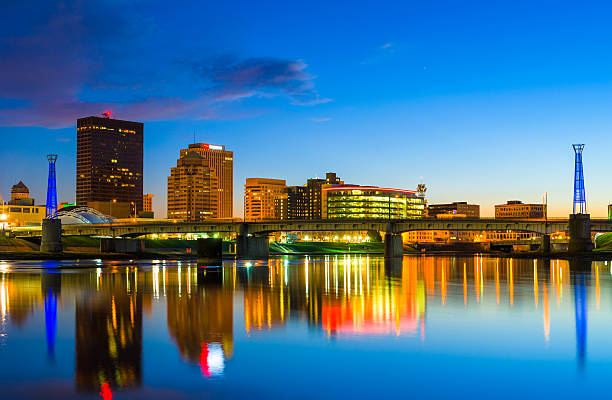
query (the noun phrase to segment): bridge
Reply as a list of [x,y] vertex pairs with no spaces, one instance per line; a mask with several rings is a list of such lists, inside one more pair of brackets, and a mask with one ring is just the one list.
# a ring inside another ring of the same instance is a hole
[[[97,236],[116,238],[132,238],[152,234],[223,233],[232,233],[236,235],[237,243],[237,254],[246,256],[266,256],[267,236],[274,232],[354,231],[374,231],[385,232],[385,255],[394,256],[403,253],[402,232],[426,230],[475,231],[500,231],[533,232],[543,235],[544,240],[549,239],[549,234],[555,232],[570,232],[570,236],[575,236],[590,242],[590,232],[612,232],[612,220],[602,219],[589,220],[586,214],[586,220],[581,220],[580,228],[588,228],[588,233],[581,231],[572,235],[572,219],[526,220],[494,219],[454,219],[450,220],[434,219],[388,220],[387,219],[365,220],[350,219],[342,220],[329,219],[323,220],[292,220],[253,222],[231,221],[178,222],[173,220],[152,222],[88,225],[65,225],[61,227],[62,235]],[[19,237],[41,236],[41,227],[15,230],[14,234]],[[247,250],[249,247],[260,250],[252,252]]]

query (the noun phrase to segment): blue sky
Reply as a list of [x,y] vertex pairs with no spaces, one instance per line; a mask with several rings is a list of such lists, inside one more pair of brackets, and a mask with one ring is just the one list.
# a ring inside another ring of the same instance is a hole
[[466,201],[481,204],[482,216],[492,216],[493,205],[513,198],[538,203],[547,191],[551,216],[565,216],[571,211],[573,168],[572,143],[585,143],[585,175],[589,212],[603,217],[612,198],[607,172],[612,124],[612,27],[608,20],[612,7],[604,2],[517,1],[353,2],[188,2],[173,6],[161,1],[3,1],[5,23],[0,24],[0,161],[0,196],[9,197],[11,185],[22,179],[41,203],[46,191],[46,153],[57,153],[59,201],[75,201],[76,118],[112,109],[119,118],[145,122],[145,192],[155,193],[154,206],[158,216],[165,216],[166,178],[181,149],[193,140],[224,145],[235,152],[235,216],[242,216],[242,188],[246,177],[283,178],[293,185],[332,170],[349,183],[411,188],[423,181],[428,187],[428,202]]

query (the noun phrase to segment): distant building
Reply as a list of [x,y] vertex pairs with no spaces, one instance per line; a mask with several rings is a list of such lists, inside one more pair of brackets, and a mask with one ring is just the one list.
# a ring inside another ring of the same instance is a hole
[[275,210],[275,202],[281,197],[286,198],[286,181],[278,179],[258,178],[247,178],[244,188],[244,217],[246,221],[254,221],[282,219],[282,206],[277,210]]
[[142,210],[143,180],[143,123],[113,119],[107,113],[107,117],[98,117],[94,116],[77,119],[77,151],[76,174],[76,201],[78,205],[86,205],[93,208],[92,203],[99,204],[114,202],[125,203],[129,204],[138,212]]
[[520,201],[514,200],[501,205],[495,205],[495,218],[502,219],[544,219],[546,215],[546,206],[543,204],[525,204]]
[[0,225],[17,226],[32,226],[41,225],[44,218],[46,209],[45,205],[35,206],[35,199],[29,197],[29,189],[21,180],[18,183],[12,186],[11,193],[11,200],[7,203],[0,203]]
[[333,172],[328,172],[325,179],[319,178],[314,178],[308,179],[306,184],[302,186],[291,186],[287,188],[287,219],[298,220],[317,220],[323,218],[323,188],[331,185],[344,184]]
[[177,166],[171,168],[171,173],[167,181],[167,218],[191,221],[198,221],[219,217],[218,186],[215,174],[209,164],[208,160],[196,152],[192,151],[185,153],[181,150],[181,155],[177,162]]
[[336,219],[350,219],[354,218],[367,219],[410,219],[423,218],[425,214],[425,198],[420,192],[400,189],[375,187],[371,186],[343,185],[335,185],[323,188],[323,218]]
[[41,225],[42,221],[45,217],[46,206],[42,205],[37,206],[31,205],[14,205],[7,204],[3,205],[0,205],[0,223],[6,223],[10,226],[34,226]]
[[143,218],[154,218],[154,214],[153,210],[152,201],[154,194],[144,194],[143,197],[143,210],[138,215]]
[[608,219],[612,219],[612,204],[609,204],[608,207]]
[[12,186],[11,193],[11,199],[9,202],[10,205],[19,205],[34,206],[35,200],[29,197],[29,188],[20,180],[18,183]]
[[212,174],[212,178],[216,183],[214,198],[216,199],[215,214],[211,217],[218,218],[233,218],[233,152],[226,150],[224,145],[216,145],[204,143],[195,143],[189,145],[187,149],[181,149],[180,154],[181,158],[190,152],[194,152],[205,159]]
[[308,195],[309,191],[306,186],[291,186],[287,188],[287,219],[294,220],[304,220],[308,218],[308,209],[309,201]]
[[428,205],[428,216],[434,218],[451,218],[455,217],[462,218],[480,218],[480,205],[470,204],[466,202],[454,202],[447,204],[432,204]]

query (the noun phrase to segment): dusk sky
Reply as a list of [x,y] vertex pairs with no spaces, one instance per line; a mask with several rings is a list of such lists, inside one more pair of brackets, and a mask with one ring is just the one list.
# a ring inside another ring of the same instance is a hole
[[571,211],[574,164],[571,143],[585,143],[584,156],[588,211],[594,216],[606,216],[606,205],[612,201],[609,166],[612,143],[612,6],[607,2],[581,2],[527,1],[268,2],[264,1],[187,2],[106,0],[100,1],[2,0],[0,31],[0,196],[7,199],[12,185],[23,179],[40,205],[45,201],[48,153],[57,153],[58,201],[75,202],[76,119],[112,109],[117,118],[145,122],[144,193],[155,193],[154,208],[158,217],[166,216],[166,179],[179,154],[195,137],[198,142],[222,144],[234,152],[234,214],[241,217],[245,177],[279,178],[294,186],[332,170],[348,183],[413,189],[425,182],[429,203],[464,201],[480,204],[482,216],[493,216],[493,205],[514,199],[539,203],[547,191],[551,216],[567,216]]

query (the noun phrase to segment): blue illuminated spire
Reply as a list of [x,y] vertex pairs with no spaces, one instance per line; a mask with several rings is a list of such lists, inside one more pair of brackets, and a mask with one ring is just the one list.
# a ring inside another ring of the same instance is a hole
[[574,144],[573,148],[575,152],[575,172],[574,187],[573,210],[573,214],[584,214],[587,212],[586,207],[586,200],[584,180],[583,170],[582,153],[585,144]]
[[56,174],[55,165],[57,158],[57,154],[48,154],[47,158],[49,162],[48,185],[47,193],[46,208],[46,218],[54,218],[54,216],[57,211],[58,206],[57,203],[56,178]]

